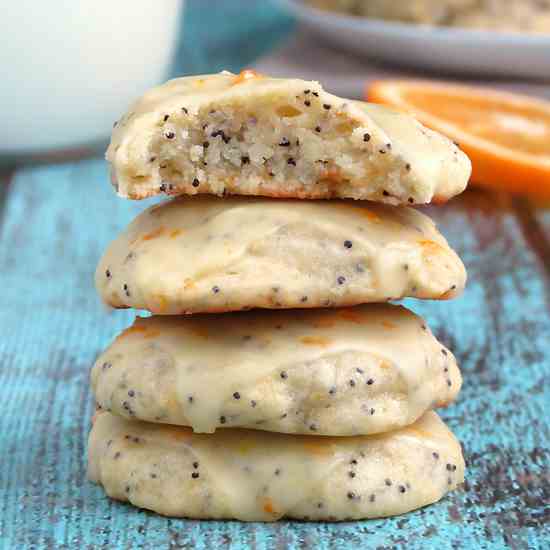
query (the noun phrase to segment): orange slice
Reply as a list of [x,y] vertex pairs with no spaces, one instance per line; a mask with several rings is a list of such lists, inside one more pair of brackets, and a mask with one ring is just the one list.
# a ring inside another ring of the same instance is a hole
[[472,182],[481,185],[506,190],[517,193],[527,193],[550,198],[550,102],[539,100],[526,96],[487,89],[421,81],[381,80],[373,83],[367,90],[368,101],[386,104],[410,113],[427,126],[446,135],[458,143],[471,159],[473,165]]

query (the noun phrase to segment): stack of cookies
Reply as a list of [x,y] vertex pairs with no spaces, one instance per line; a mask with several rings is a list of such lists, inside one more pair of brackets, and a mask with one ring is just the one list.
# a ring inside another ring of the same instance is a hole
[[120,196],[136,199],[162,194],[179,195],[143,211],[109,247],[98,267],[95,280],[102,299],[113,307],[146,310],[154,316],[138,317],[99,358],[90,376],[98,409],[89,441],[89,474],[111,497],[170,516],[269,521],[285,518],[334,521],[395,515],[435,502],[463,481],[464,464],[459,443],[431,409],[449,404],[458,394],[462,382],[453,354],[437,341],[424,321],[405,308],[387,303],[408,296],[424,299],[451,299],[463,290],[466,278],[464,266],[428,217],[405,205],[444,201],[463,190],[471,173],[469,160],[453,143],[404,114],[327,94],[317,82],[270,78],[248,71],[177,79],[147,93],[116,125],[107,155],[112,167],[113,182]]

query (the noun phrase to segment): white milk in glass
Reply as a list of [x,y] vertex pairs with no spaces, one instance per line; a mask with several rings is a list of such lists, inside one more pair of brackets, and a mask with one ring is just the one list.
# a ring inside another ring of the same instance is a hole
[[14,0],[4,3],[0,20],[0,66],[2,77],[0,88],[0,154],[44,153],[76,148],[104,140],[109,136],[114,121],[148,88],[162,82],[167,76],[182,25],[182,0]]

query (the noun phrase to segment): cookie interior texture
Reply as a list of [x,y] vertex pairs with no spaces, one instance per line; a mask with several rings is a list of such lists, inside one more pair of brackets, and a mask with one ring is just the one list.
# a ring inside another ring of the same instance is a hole
[[212,435],[199,435],[186,428],[128,421],[105,412],[99,412],[90,435],[88,472],[90,479],[102,485],[109,496],[164,515],[202,519],[237,519],[245,521],[274,521],[283,517],[303,519],[336,521],[389,516],[403,513],[437,501],[463,481],[464,467],[460,444],[435,413],[429,412],[412,426],[381,435],[338,438],[315,436],[293,436],[250,430],[220,430]]
[[256,308],[304,308],[352,305],[369,302],[380,302],[407,296],[431,299],[446,299],[456,297],[464,288],[466,277],[464,266],[428,217],[411,208],[350,201],[305,201],[259,198],[202,196],[177,198],[149,208],[137,217],[125,232],[109,246],[96,271],[96,284],[103,301],[115,307],[132,307],[160,314],[219,312]]
[[161,193],[174,194],[194,194],[198,193],[259,195],[279,197],[368,199],[393,204],[427,203],[434,199],[444,201],[461,192],[466,186],[471,170],[469,159],[448,139],[424,127],[410,116],[393,112],[383,107],[346,100],[327,93],[318,83],[294,79],[274,79],[246,71],[238,75],[227,73],[178,78],[146,93],[116,125],[107,155],[112,168],[113,182],[121,196],[139,199]]
[[268,312],[263,311],[207,316],[137,318],[133,326],[122,333],[98,359],[92,371],[91,380],[96,401],[101,408],[131,419],[190,426],[196,431],[210,433],[219,428],[242,427],[279,432],[328,435],[360,435],[384,432],[413,423],[429,408],[448,405],[460,391],[461,377],[453,355],[436,340],[422,319],[400,306],[377,304],[346,309]]

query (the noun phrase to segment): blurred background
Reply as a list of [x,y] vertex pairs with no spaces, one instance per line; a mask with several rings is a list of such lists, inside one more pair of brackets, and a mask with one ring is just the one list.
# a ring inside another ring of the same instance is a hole
[[48,3],[23,0],[5,6],[0,27],[4,38],[0,56],[3,78],[0,97],[2,127],[0,153],[3,166],[40,159],[65,160],[104,149],[114,120],[148,88],[173,76],[230,70],[236,72],[249,65],[269,74],[319,80],[331,92],[348,97],[362,98],[373,79],[406,77],[441,78],[454,82],[488,85],[492,88],[550,98],[550,0],[416,0],[397,2],[374,0],[173,0],[153,1],[107,0]]

